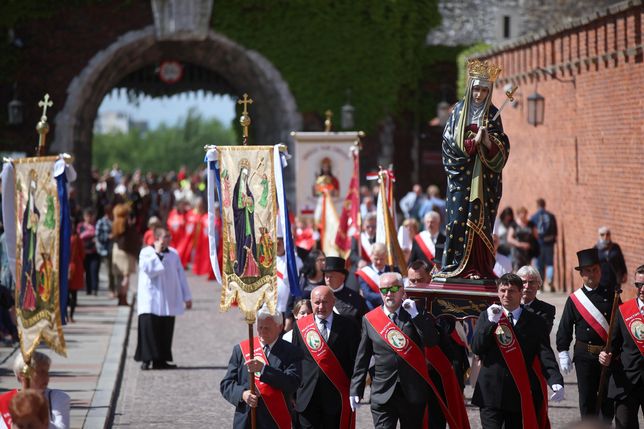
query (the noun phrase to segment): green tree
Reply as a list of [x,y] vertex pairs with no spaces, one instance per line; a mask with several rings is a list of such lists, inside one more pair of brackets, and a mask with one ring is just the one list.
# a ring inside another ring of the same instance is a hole
[[194,109],[190,109],[186,117],[178,120],[175,126],[162,125],[155,129],[147,132],[132,129],[129,133],[105,134],[95,134],[93,145],[93,165],[100,170],[110,168],[114,163],[118,163],[125,171],[132,171],[139,168],[143,171],[152,171],[161,172],[177,170],[183,165],[191,169],[197,168],[203,161],[205,145],[230,145],[235,143],[235,134],[231,129],[226,127],[217,119],[205,119]]

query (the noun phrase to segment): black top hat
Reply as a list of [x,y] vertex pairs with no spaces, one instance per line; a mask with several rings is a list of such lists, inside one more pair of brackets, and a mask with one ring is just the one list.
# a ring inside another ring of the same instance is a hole
[[346,269],[346,262],[344,258],[332,256],[327,256],[325,259],[325,264],[322,270],[324,272],[328,272],[332,271],[341,272],[346,275],[348,272]]
[[580,271],[581,268],[594,265],[596,264],[600,264],[600,260],[599,256],[598,249],[594,248],[586,249],[577,252],[578,262],[578,266],[574,269]]
[[442,258],[444,250],[444,243],[437,243],[435,246],[435,255],[433,259],[431,261],[432,264],[437,265],[435,264],[442,265]]

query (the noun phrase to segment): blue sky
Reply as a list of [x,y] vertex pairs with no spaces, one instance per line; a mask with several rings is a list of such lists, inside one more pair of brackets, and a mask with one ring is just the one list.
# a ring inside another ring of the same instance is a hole
[[128,101],[124,91],[113,90],[104,99],[99,108],[99,113],[105,111],[115,111],[128,113],[132,120],[141,121],[147,121],[150,128],[154,129],[164,122],[168,125],[173,125],[181,118],[185,118],[190,107],[196,107],[204,118],[217,118],[225,125],[229,125],[235,116],[234,100],[229,96],[205,94],[201,91],[197,92],[184,93],[171,97],[157,98],[145,97],[141,99],[138,106]]

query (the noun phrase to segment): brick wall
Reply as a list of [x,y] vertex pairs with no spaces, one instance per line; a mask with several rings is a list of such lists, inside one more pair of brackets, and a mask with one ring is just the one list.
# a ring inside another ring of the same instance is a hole
[[[500,208],[526,206],[531,213],[536,209],[535,198],[545,197],[547,208],[557,216],[560,228],[558,243],[558,277],[564,275],[567,289],[579,287],[580,280],[576,270],[576,251],[593,245],[597,238],[597,228],[604,224],[611,228],[613,240],[622,247],[629,271],[629,283],[625,290],[625,297],[633,297],[632,274],[635,268],[644,262],[644,207],[641,202],[644,191],[644,167],[642,160],[644,121],[644,75],[642,31],[644,27],[644,9],[641,1],[629,1],[596,14],[592,20],[580,20],[565,27],[528,38],[495,50],[485,55],[488,60],[502,64],[504,71],[497,84],[493,101],[498,106],[504,101],[503,86],[510,82],[519,86],[518,106],[505,108],[502,116],[505,129],[511,141],[511,154],[504,172],[504,192]],[[536,127],[527,124],[527,97],[536,90],[545,98],[544,124]]]

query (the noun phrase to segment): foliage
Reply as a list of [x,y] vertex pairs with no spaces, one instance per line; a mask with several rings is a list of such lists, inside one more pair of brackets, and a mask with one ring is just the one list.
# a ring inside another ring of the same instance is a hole
[[467,78],[467,69],[466,65],[467,59],[477,54],[483,53],[491,48],[491,46],[487,44],[483,43],[479,43],[472,46],[464,50],[459,54],[457,58],[458,72],[458,79],[457,83],[458,87],[458,97],[461,98],[465,95]]
[[436,0],[345,0],[330,2],[326,0],[233,0],[216,3],[213,13],[213,29],[224,34],[247,48],[258,51],[276,66],[294,94],[300,111],[321,113],[328,109],[334,110],[334,118],[340,118],[340,107],[347,102],[347,89],[351,90],[350,103],[355,106],[356,128],[371,131],[386,114],[400,110],[401,91],[416,86],[420,78],[421,68],[417,56],[424,46],[427,32],[440,21]]
[[179,120],[175,126],[168,126],[164,124],[154,130],[143,133],[133,129],[128,133],[94,135],[93,150],[93,165],[101,171],[110,167],[117,162],[124,171],[133,171],[138,168],[144,171],[177,171],[183,164],[190,170],[197,168],[204,156],[203,145],[231,145],[235,140],[234,133],[223,125],[216,119],[205,120],[192,108],[186,117]]

